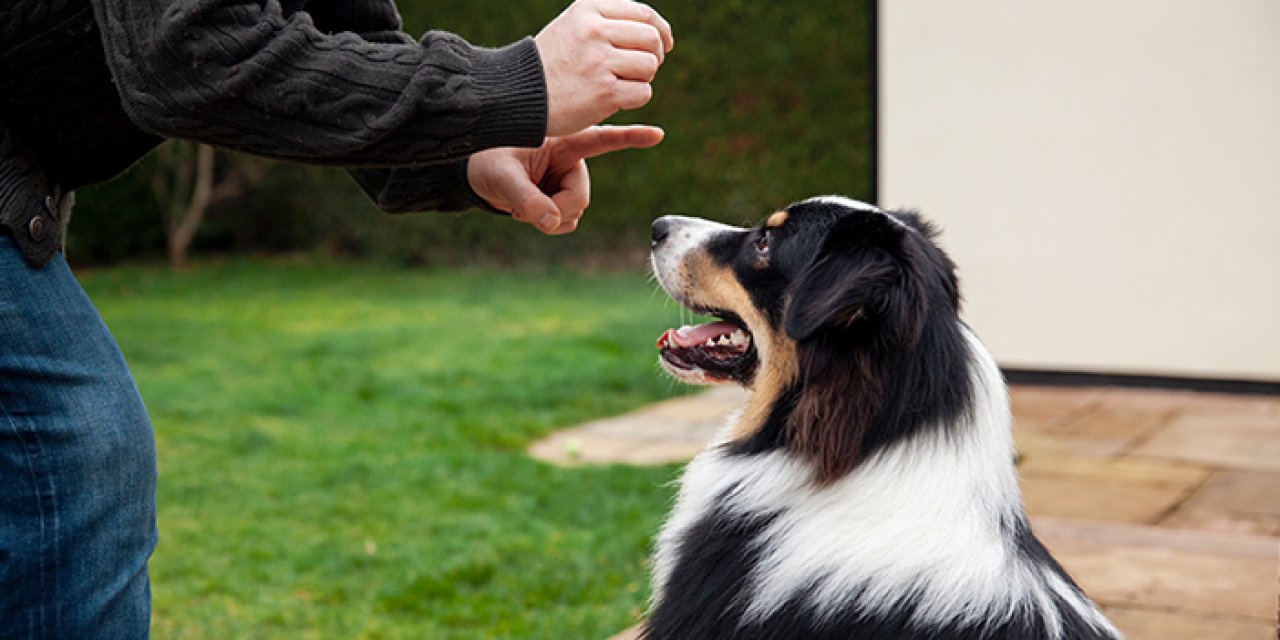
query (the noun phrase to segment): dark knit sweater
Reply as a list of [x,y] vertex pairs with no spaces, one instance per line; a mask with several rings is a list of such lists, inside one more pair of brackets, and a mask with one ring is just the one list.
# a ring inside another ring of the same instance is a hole
[[358,182],[384,210],[462,209],[481,204],[465,182],[465,158],[476,151],[499,146],[538,146],[543,140],[546,118],[545,84],[536,48],[530,38],[498,50],[473,47],[453,34],[431,31],[418,43],[404,34],[392,0],[0,0],[0,220],[32,264],[41,265],[61,246],[57,200],[72,189],[117,175],[166,137],[185,138],[244,152],[299,162],[350,167]]

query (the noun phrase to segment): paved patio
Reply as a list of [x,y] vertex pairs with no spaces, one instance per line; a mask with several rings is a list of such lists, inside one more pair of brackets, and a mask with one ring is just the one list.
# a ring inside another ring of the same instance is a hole
[[[1277,638],[1277,597],[1280,580],[1280,398],[1114,389],[1068,389],[1018,386],[1012,390],[1023,493],[1038,535],[1132,640],[1269,640]],[[560,432],[531,446],[531,455],[559,464],[656,464],[683,461],[695,454],[742,399],[742,391],[727,387],[654,405],[638,412]]]

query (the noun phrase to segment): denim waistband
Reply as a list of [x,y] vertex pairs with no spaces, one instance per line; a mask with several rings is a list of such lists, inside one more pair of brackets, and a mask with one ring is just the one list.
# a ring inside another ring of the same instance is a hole
[[73,198],[33,160],[24,153],[16,137],[0,123],[0,227],[12,237],[27,264],[37,268],[43,267],[62,248],[65,229]]

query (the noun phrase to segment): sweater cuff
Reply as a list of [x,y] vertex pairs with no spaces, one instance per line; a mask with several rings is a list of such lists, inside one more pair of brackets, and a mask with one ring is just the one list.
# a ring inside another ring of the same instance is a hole
[[452,169],[453,175],[452,180],[454,187],[454,205],[461,210],[478,209],[502,215],[511,215],[495,208],[473,190],[468,177],[468,168],[470,157],[453,164]]
[[451,163],[413,167],[366,169],[349,169],[350,174],[381,210],[387,213],[398,214],[432,210],[449,212],[479,209],[500,213],[472,190],[467,179],[467,158]]
[[540,57],[534,41],[530,36],[500,49],[475,48],[472,60],[472,75],[478,103],[476,126],[472,133],[473,148],[479,150],[503,146],[512,146],[534,148],[541,146],[545,137],[548,114],[546,83]]

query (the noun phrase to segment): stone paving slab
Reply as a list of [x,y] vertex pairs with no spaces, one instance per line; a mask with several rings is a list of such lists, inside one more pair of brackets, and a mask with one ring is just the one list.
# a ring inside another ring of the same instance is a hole
[[1036,533],[1087,593],[1102,605],[1138,607],[1150,611],[1167,610],[1205,617],[1220,617],[1276,626],[1277,570],[1280,565],[1280,543],[1272,537],[1172,529],[1159,527],[1048,518],[1032,516],[1032,525]]
[[1048,412],[1050,407],[1036,407],[1030,416],[1026,414],[1025,403],[1018,400],[1022,395],[1021,390],[1013,393],[1016,421],[1014,434],[1020,451],[1044,451],[1101,457],[1120,455],[1131,449],[1168,422],[1173,415],[1168,409],[1156,410],[1116,406],[1113,400],[1099,392],[1092,405],[1077,407],[1071,399],[1057,419],[1039,415],[1040,411]]
[[638,640],[639,636],[638,627],[631,627],[609,638],[609,640]]
[[1174,508],[1182,498],[1184,491],[1179,489],[1134,485],[1109,485],[1069,479],[1024,477],[1020,483],[1025,504],[1029,512],[1056,517],[1131,523],[1143,523],[1155,521]]
[[531,445],[529,452],[534,458],[560,465],[621,463],[625,464],[654,465],[687,461],[705,446],[725,423],[727,417],[744,403],[746,392],[739,387],[722,385],[700,394],[681,397],[658,403],[626,415],[591,422],[555,433]]
[[1273,640],[1277,637],[1275,625],[1269,623],[1211,616],[1205,616],[1163,609],[1147,610],[1137,608],[1112,606],[1104,608],[1105,612],[1130,640]]
[[1174,509],[1201,485],[1211,475],[1211,470],[1204,467],[1174,463],[1052,454],[1035,451],[1025,454],[1019,468],[1022,492],[1029,512],[1049,516],[1104,521],[1154,524]]
[[1257,534],[1280,537],[1280,473],[1275,473],[1247,470],[1223,470],[1215,473],[1188,499],[1175,511],[1162,521],[1162,525],[1173,527]]
[[1280,472],[1280,419],[1269,414],[1188,412],[1179,416],[1135,449],[1131,454],[1137,456],[1181,460],[1228,467],[1246,468]]

